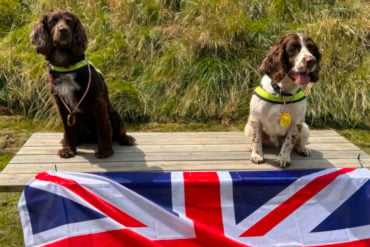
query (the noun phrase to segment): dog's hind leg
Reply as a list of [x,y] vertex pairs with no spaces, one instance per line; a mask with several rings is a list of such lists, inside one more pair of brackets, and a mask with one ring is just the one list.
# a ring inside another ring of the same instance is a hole
[[135,138],[131,136],[127,135],[125,130],[122,118],[119,116],[118,112],[117,112],[112,108],[110,112],[109,111],[109,116],[113,131],[113,141],[117,141],[120,145],[125,145],[127,146],[134,145],[135,141]]
[[310,149],[305,146],[308,144],[309,134],[309,129],[306,123],[302,123],[297,125],[298,134],[298,138],[296,143],[295,150],[299,155],[305,156],[309,156],[310,154]]
[[135,138],[131,136],[126,134],[127,133],[122,133],[118,141],[120,145],[130,146],[134,145],[136,140]]

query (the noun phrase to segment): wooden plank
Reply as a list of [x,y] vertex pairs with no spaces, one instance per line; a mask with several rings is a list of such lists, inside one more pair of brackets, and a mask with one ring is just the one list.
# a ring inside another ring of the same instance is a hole
[[[248,142],[248,138],[244,136],[236,137],[227,137],[223,138],[211,137],[194,137],[190,138],[182,137],[160,138],[142,138],[135,136],[137,145],[185,145],[208,144],[244,144]],[[30,138],[23,146],[40,146],[60,145],[60,140],[62,139],[56,138],[55,139],[46,137],[44,138],[37,138],[39,139]],[[310,143],[328,143],[349,142],[344,137],[340,136],[329,136],[327,137],[310,137]]]
[[[248,150],[249,146],[248,144],[224,145],[208,145],[198,144],[196,145],[151,145],[129,146],[114,146],[115,153],[132,153],[143,152],[147,153],[160,152],[184,152],[195,151],[199,152],[210,151],[244,151]],[[48,146],[44,148],[37,147],[33,146],[28,146],[22,148],[18,153],[18,155],[25,155],[36,154],[40,155],[45,154],[56,154],[56,151],[62,147],[60,146]],[[96,148],[96,145],[84,145],[78,147],[78,151],[82,153],[93,153]]]
[[[223,151],[193,151],[191,150],[187,152],[151,152],[146,153],[137,148],[137,152],[118,153],[106,159],[96,159],[92,152],[84,153],[81,152],[73,158],[68,161],[72,163],[87,162],[101,163],[110,162],[135,161],[149,161],[153,160],[157,161],[162,160],[192,160],[196,161],[201,160],[242,160],[249,159],[249,155],[247,152]],[[312,150],[311,154],[309,158],[300,156],[294,153],[291,155],[292,159],[319,159],[342,158],[344,159],[349,158],[356,158],[359,154],[365,158],[369,156],[366,153],[361,151],[356,152],[350,151],[322,151]],[[10,164],[25,163],[41,163],[50,162],[54,163],[65,162],[65,159],[60,158],[55,154],[50,154],[46,155],[17,155],[11,160]],[[276,158],[277,150],[271,150],[269,153],[265,148],[265,158]]]
[[[82,172],[95,172],[124,171],[128,172],[137,171],[167,171],[169,167],[173,171],[213,171],[230,170],[234,171],[257,170],[280,170],[280,168],[272,165],[273,160],[267,160],[266,163],[257,165],[252,163],[248,160],[243,161],[200,161],[196,162],[178,161],[174,162],[170,161],[147,162],[113,163],[96,165],[87,163],[83,165],[79,164],[77,165],[69,163],[59,164],[57,166],[57,171]],[[25,164],[7,167],[8,171],[5,173],[0,173],[0,192],[10,192],[21,191],[28,180],[35,176],[39,172],[43,171],[54,170],[55,168],[54,164],[31,164]],[[294,165],[284,169],[288,170],[293,169],[315,169],[337,167],[349,167],[358,168],[359,166],[357,160],[353,159],[349,159],[345,161],[342,159],[333,159],[331,160],[318,160],[314,162],[309,162],[305,160],[300,160],[294,161]],[[25,173],[28,170],[27,167],[33,167],[32,171]]]
[[[26,181],[41,171],[50,170],[84,172],[123,171],[203,171],[232,170],[236,171],[245,170],[272,170],[281,169],[273,165],[279,150],[272,148],[264,148],[266,162],[259,165],[251,163],[250,156],[248,138],[245,137],[243,132],[185,132],[163,133],[159,132],[151,133],[138,132],[140,133],[131,133],[137,140],[137,145],[131,147],[114,145],[115,155],[106,159],[95,159],[94,154],[97,145],[83,145],[78,148],[78,155],[70,159],[61,159],[55,154],[61,146],[60,141],[63,133],[34,133],[0,174],[0,191],[18,191],[22,189]],[[333,130],[326,130],[322,131],[312,130],[309,147],[313,154],[309,157],[303,157],[293,153],[291,157],[293,165],[287,169],[307,169],[337,167],[360,167],[359,154],[363,166],[370,168],[370,156],[341,136]]]
[[[235,131],[231,132],[141,132],[127,133],[139,138],[149,138],[149,139],[153,138],[162,137],[160,138],[169,137],[174,138],[185,137],[189,138],[200,137],[202,138],[207,137],[221,138],[230,137],[241,137],[239,136],[245,137],[244,132],[242,131]],[[315,137],[338,136],[338,133],[334,130],[329,129],[327,130],[310,130],[310,136]],[[58,133],[53,132],[47,133],[49,132],[37,132],[32,135],[32,139],[46,138],[52,138],[61,139],[63,136],[63,134],[58,132]]]
[[[174,145],[146,145],[128,146],[124,147],[114,146],[115,152],[118,153],[122,153],[137,152],[140,150],[145,153],[154,152],[162,152],[164,149],[167,152],[190,151],[192,150],[201,152],[206,151],[247,151],[249,148],[249,142],[244,144],[222,144],[218,145],[214,144],[204,144]],[[308,145],[308,148],[315,150],[332,150],[343,151],[341,150],[354,151],[359,150],[359,148],[353,144],[348,142],[343,143],[312,143]],[[20,149],[17,155],[31,155],[56,154],[57,150],[61,148],[61,145],[53,145],[47,146],[41,148],[36,146],[25,146]],[[82,145],[78,147],[78,151],[82,153],[93,153],[96,148],[96,145]]]
[[18,174],[20,173],[12,174],[6,174],[0,173],[0,192],[18,192],[22,191],[25,185],[33,176],[33,174],[28,174],[30,173],[24,174]]
[[[190,161],[178,160],[142,161],[115,161],[103,163],[83,162],[73,163],[67,162],[55,163],[51,162],[39,163],[21,163],[6,167],[4,171],[6,173],[35,173],[46,170],[91,172],[98,171],[151,171],[164,170],[168,171],[189,170],[242,170],[275,169],[280,169],[274,165],[275,159],[271,158],[266,160],[265,163],[259,164],[253,164],[249,159],[239,160],[210,160]],[[309,159],[304,159],[292,160],[292,165],[289,169],[321,168],[336,167],[360,167],[359,161],[355,158],[348,158],[346,159],[319,159],[315,160]],[[365,159],[363,161],[369,163],[370,159]]]

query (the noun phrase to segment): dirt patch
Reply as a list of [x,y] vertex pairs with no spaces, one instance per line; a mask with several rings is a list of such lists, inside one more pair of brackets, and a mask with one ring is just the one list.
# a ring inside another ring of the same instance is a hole
[[28,139],[34,131],[34,125],[32,121],[22,116],[13,114],[12,110],[3,105],[0,105],[0,159],[4,155],[15,154],[23,145]]
[[21,146],[25,143],[28,138],[29,138],[30,134],[24,133],[0,133],[0,148],[1,152],[14,153],[18,151]]

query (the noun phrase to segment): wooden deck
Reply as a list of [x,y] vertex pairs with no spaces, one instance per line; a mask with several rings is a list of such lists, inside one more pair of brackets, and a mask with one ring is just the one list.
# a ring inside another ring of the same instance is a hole
[[[193,171],[216,170],[245,170],[280,169],[272,165],[277,153],[278,149],[265,149],[265,155],[266,163],[257,165],[250,162],[247,139],[242,132],[187,132],[153,133],[136,132],[131,134],[136,138],[138,144],[129,147],[114,145],[115,154],[111,157],[103,160],[94,158],[94,150],[97,145],[84,145],[78,148],[78,155],[70,159],[61,159],[55,154],[60,147],[61,133],[34,133],[0,174],[0,192],[11,191],[21,191],[27,181],[39,172],[51,170],[84,172],[121,171],[177,171],[188,170]],[[360,155],[362,166],[370,168],[370,156],[333,130],[312,130],[309,147],[312,152],[311,157],[304,157],[294,154],[292,156],[292,166],[286,169],[304,169],[338,167],[362,167],[357,157]]]

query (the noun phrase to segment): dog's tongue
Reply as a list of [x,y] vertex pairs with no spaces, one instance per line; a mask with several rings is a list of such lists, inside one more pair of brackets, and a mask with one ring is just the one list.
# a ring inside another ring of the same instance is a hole
[[291,78],[293,79],[295,83],[302,85],[308,84],[310,82],[310,78],[308,74],[306,73],[299,73],[294,72],[290,73]]

